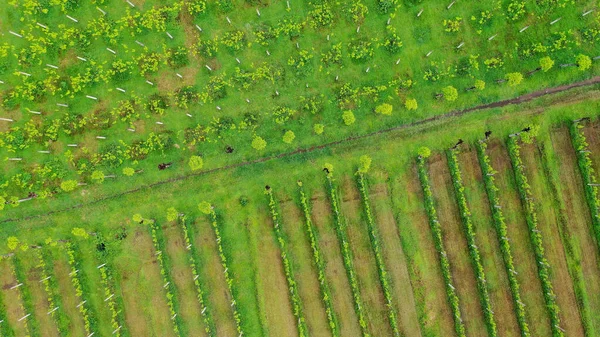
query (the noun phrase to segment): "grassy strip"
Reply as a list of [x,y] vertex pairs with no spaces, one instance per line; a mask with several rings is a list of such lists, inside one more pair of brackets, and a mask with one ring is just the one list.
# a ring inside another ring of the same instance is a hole
[[37,266],[41,272],[41,279],[40,281],[44,286],[45,291],[48,297],[49,314],[52,316],[56,323],[60,335],[65,336],[69,335],[70,319],[62,309],[63,305],[58,284],[55,277],[51,277],[54,269],[53,264],[53,259],[51,253],[48,249],[37,249],[38,264]]
[[369,200],[369,196],[364,175],[358,171],[357,175],[357,179],[362,200],[368,228],[371,245],[375,258],[378,270],[379,277],[388,310],[388,316],[392,330],[394,336],[401,336],[397,319],[397,312],[393,305],[391,289],[389,277],[385,263],[379,239],[379,234],[373,216]]
[[476,243],[476,235],[473,224],[470,210],[465,195],[465,189],[455,149],[447,151],[448,164],[452,179],[455,195],[464,229],[467,240],[469,253],[473,267],[475,271],[481,304],[484,312],[486,327],[490,337],[498,336],[496,323],[494,319],[494,314],[490,300],[489,291],[480,253]]
[[191,243],[190,234],[191,229],[185,216],[178,219],[178,221],[183,232],[186,248],[189,252],[188,257],[189,264],[192,271],[194,283],[196,287],[197,299],[200,305],[202,315],[205,327],[205,330],[209,336],[216,336],[216,328],[210,311],[206,303],[199,277],[200,274],[199,265],[200,258],[196,246]]
[[98,266],[101,276],[102,284],[104,288],[104,292],[105,300],[109,307],[111,314],[111,325],[113,329],[113,336],[118,337],[127,337],[131,336],[126,326],[126,321],[123,309],[124,305],[122,297],[117,295],[121,292],[114,286],[119,283],[115,281],[112,271],[108,266],[106,262]]
[[572,280],[577,302],[581,315],[582,323],[586,336],[596,336],[595,331],[591,319],[591,314],[589,310],[589,297],[585,289],[584,278],[581,266],[581,261],[574,251],[574,243],[568,228],[568,222],[564,213],[565,207],[563,201],[559,196],[557,177],[554,176],[550,167],[549,153],[548,147],[541,145],[542,159],[542,164],[547,182],[550,187],[552,195],[553,207],[557,212],[558,216],[559,232],[568,262],[567,265]]
[[35,303],[29,288],[25,281],[26,281],[26,274],[21,263],[19,258],[15,255],[13,258],[13,267],[12,271],[16,281],[19,286],[20,296],[22,308],[25,315],[22,319],[26,320],[28,332],[30,336],[41,336],[41,333],[39,323],[35,317],[34,313]]
[[308,335],[308,330],[303,312],[303,307],[297,284],[294,278],[292,266],[288,257],[287,242],[284,234],[281,229],[282,226],[277,208],[277,204],[273,196],[272,189],[268,188],[265,192],[268,197],[270,211],[273,222],[273,227],[280,250],[281,257],[290,294],[290,298],[293,309],[293,313],[297,320],[297,327],[299,336],[304,337]]
[[588,145],[584,134],[580,130],[583,126],[576,122],[575,122],[570,125],[571,140],[577,156],[578,166],[583,180],[586,200],[591,213],[593,232],[595,236],[597,245],[600,251],[600,203],[598,183],[594,168],[592,166],[592,161],[590,157],[590,151],[587,149]]
[[242,327],[242,323],[241,316],[238,310],[237,305],[236,296],[237,298],[237,290],[234,284],[233,278],[229,269],[228,265],[227,258],[224,252],[222,242],[222,238],[220,232],[219,225],[217,219],[217,214],[212,207],[209,214],[210,218],[211,224],[215,233],[218,250],[222,265],[224,269],[224,273],[228,288],[229,291],[232,297],[232,301],[231,305],[233,312],[233,316],[235,321],[238,334],[241,336],[244,334]]
[[309,208],[308,200],[302,186],[302,182],[298,182],[299,187],[300,201],[305,220],[305,232],[310,242],[315,266],[316,266],[322,299],[325,307],[328,321],[333,337],[340,337],[340,333],[338,325],[338,321],[334,310],[330,288],[326,277],[325,266],[322,254],[319,248],[315,231],[311,216],[311,212]]
[[452,284],[453,283],[450,267],[450,263],[444,246],[441,226],[437,217],[437,213],[435,207],[429,179],[426,168],[426,163],[425,159],[419,156],[417,160],[419,178],[423,190],[425,206],[437,252],[439,257],[442,274],[445,282],[447,298],[451,308],[453,315],[455,330],[459,337],[465,337],[466,333],[461,314],[458,297],[455,288]]
[[155,221],[150,224],[150,230],[156,253],[156,257],[159,263],[161,274],[165,283],[163,287],[166,291],[166,297],[169,308],[174,331],[176,336],[187,336],[188,334],[181,316],[179,314],[179,310],[180,308],[178,299],[176,286],[170,273],[171,268],[170,259],[166,251],[166,243],[161,228]]
[[99,331],[98,324],[95,313],[93,313],[90,300],[88,296],[91,292],[91,290],[86,279],[85,273],[81,272],[81,268],[80,263],[81,259],[80,254],[76,245],[68,241],[65,246],[69,259],[69,263],[71,270],[69,275],[77,296],[81,301],[78,305],[79,310],[82,315],[86,332],[86,336],[90,336],[97,333]]
[[4,303],[4,301],[1,294],[0,295],[0,337],[15,337],[15,333],[8,321],[6,307]]
[[516,277],[516,272],[506,225],[504,216],[499,204],[498,189],[496,185],[494,176],[495,172],[491,165],[489,156],[486,154],[487,144],[484,140],[477,143],[477,153],[484,179],[484,184],[490,205],[495,229],[498,237],[513,300],[516,316],[521,332],[521,336],[526,337],[531,336],[525,314],[525,306],[521,299],[519,282]]
[[524,166],[521,159],[520,152],[520,147],[515,137],[510,137],[507,142],[507,145],[520,197],[525,213],[526,222],[528,226],[530,239],[535,254],[538,276],[541,282],[547,311],[552,325],[552,335],[555,337],[561,337],[565,335],[560,327],[559,309],[550,277],[550,266],[545,256],[542,234],[538,228],[538,219],[531,189],[524,171]]
[[352,254],[346,232],[346,225],[342,218],[339,208],[339,202],[336,190],[333,183],[333,178],[331,173],[327,173],[327,184],[328,194],[334,215],[334,225],[339,242],[345,268],[350,285],[354,301],[354,308],[358,317],[363,337],[366,337],[370,336],[367,327],[367,323],[359,288],[358,281],[355,270],[354,270]]

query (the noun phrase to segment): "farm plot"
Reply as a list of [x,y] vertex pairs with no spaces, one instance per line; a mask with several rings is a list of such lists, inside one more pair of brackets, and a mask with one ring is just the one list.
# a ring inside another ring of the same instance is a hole
[[22,302],[22,296],[18,284],[19,284],[12,271],[12,262],[10,258],[3,258],[0,262],[0,285],[2,288],[2,294],[6,309],[6,316],[7,320],[3,324],[10,327],[14,332],[15,336],[25,336],[29,334],[29,330],[27,324],[27,318],[23,319],[28,314],[24,309]]

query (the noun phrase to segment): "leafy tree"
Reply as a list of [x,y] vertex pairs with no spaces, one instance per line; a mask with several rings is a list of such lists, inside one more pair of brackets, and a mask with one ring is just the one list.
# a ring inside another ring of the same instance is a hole
[[287,131],[286,131],[283,137],[283,141],[288,144],[291,144],[295,138],[295,135],[293,131],[289,130]]
[[367,173],[370,167],[372,160],[369,156],[365,155],[364,155],[360,157],[360,165],[358,171],[359,172],[365,174],[363,173]]
[[458,97],[458,92],[456,88],[452,86],[447,86],[442,89],[443,97],[444,97],[446,101],[455,101]]
[[6,199],[4,197],[0,196],[0,210],[3,210],[6,204]]
[[427,158],[430,157],[431,153],[431,150],[427,147],[423,147],[425,146],[418,148],[418,155],[423,158]]
[[418,108],[418,104],[416,99],[412,98],[408,98],[410,99],[406,99],[404,105],[406,109],[410,111],[411,110],[415,110]]
[[102,171],[98,170],[97,170],[92,173],[91,178],[98,183],[102,183],[103,182],[105,178],[105,175]]
[[266,147],[267,143],[263,138],[259,136],[255,136],[253,140],[251,145],[254,149],[259,150],[259,151],[264,149]]
[[529,131],[527,132],[522,132],[521,134],[521,138],[523,142],[527,144],[531,144],[535,139],[539,133],[540,129],[540,125],[538,124],[530,124],[529,126],[528,124]]
[[78,182],[75,180],[66,180],[62,182],[60,186],[63,191],[68,192],[72,191],[78,186]]
[[343,112],[342,116],[344,123],[344,124],[348,126],[353,124],[355,121],[356,120],[354,115],[352,111],[350,110],[348,110]]
[[476,80],[474,84],[474,86],[476,89],[481,91],[485,89],[486,85],[486,82],[482,80]]
[[212,207],[210,203],[206,201],[202,201],[198,206],[199,210],[203,213],[206,214],[210,214],[212,211]]
[[330,163],[325,163],[323,167],[329,174],[333,173],[334,169],[334,166]]
[[76,227],[72,229],[72,234],[77,237],[80,237],[86,239],[90,236],[89,235],[85,229],[77,227]]
[[194,171],[201,169],[203,166],[203,159],[199,156],[191,156],[188,163],[193,172]]
[[172,221],[176,220],[178,216],[178,211],[173,207],[171,207],[167,209],[167,221]]
[[324,131],[324,125],[322,124],[315,124],[313,128],[315,134],[319,135],[323,133]]
[[513,87],[518,85],[522,82],[523,78],[523,75],[519,72],[512,72],[514,73],[509,73],[506,75],[506,79],[508,82],[509,86]]
[[582,54],[579,54],[576,58],[576,64],[579,69],[579,70],[584,71],[590,68],[592,64],[592,61],[590,57],[586,55]]
[[20,242],[18,238],[13,236],[12,236],[7,239],[7,245],[10,250],[15,250],[18,246]]
[[137,213],[133,215],[132,220],[137,223],[141,223],[144,219],[141,214]]
[[540,69],[544,72],[546,72],[550,70],[554,65],[554,61],[548,56],[547,56],[540,59]]
[[133,168],[129,167],[127,167],[123,168],[123,171],[122,171],[124,175],[129,176],[133,176],[135,174],[135,170]]
[[375,112],[379,114],[386,115],[391,115],[393,110],[393,106],[392,105],[387,103],[383,103],[375,108]]

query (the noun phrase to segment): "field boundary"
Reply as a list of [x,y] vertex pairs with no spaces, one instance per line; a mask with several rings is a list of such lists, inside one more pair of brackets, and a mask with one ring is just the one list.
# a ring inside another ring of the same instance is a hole
[[460,110],[454,110],[447,113],[438,115],[413,122],[375,131],[361,135],[353,136],[338,140],[306,148],[302,148],[292,151],[264,157],[249,161],[245,161],[234,164],[218,167],[208,170],[195,173],[186,174],[147,184],[122,192],[105,196],[86,203],[81,203],[68,207],[40,214],[32,215],[19,218],[9,218],[0,221],[0,224],[23,221],[39,218],[43,218],[55,214],[61,213],[91,205],[97,204],[101,202],[137,192],[144,189],[188,179],[188,178],[207,175],[216,172],[223,171],[256,164],[304,153],[308,153],[323,149],[348,142],[367,138],[395,131],[408,129],[446,119],[462,116],[483,110],[502,107],[510,105],[516,105],[531,101],[537,98],[548,96],[581,87],[588,87],[600,83],[600,76],[595,76],[589,79],[572,83],[567,85],[562,85],[539,90],[525,95],[509,99],[494,102]]

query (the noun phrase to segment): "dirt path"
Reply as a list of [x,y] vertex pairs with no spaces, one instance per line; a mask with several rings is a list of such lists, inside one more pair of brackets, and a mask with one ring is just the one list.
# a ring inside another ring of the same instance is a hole
[[17,288],[13,288],[17,283],[12,273],[12,260],[2,260],[0,263],[0,285],[5,306],[6,306],[7,316],[8,321],[11,327],[14,329],[16,336],[26,336],[28,329],[26,324],[26,320],[20,320],[25,314],[21,302],[20,290]]
[[0,221],[0,224],[4,223],[28,220],[45,217],[50,215],[84,207],[129,194],[135,193],[141,190],[188,179],[192,177],[207,175],[215,172],[224,171],[291,156],[308,153],[337,145],[371,137],[400,130],[404,130],[433,123],[439,121],[474,113],[484,110],[528,102],[537,98],[559,93],[576,88],[592,86],[600,82],[600,75],[590,79],[570,84],[540,90],[521,96],[514,98],[454,111],[424,119],[411,123],[398,125],[390,128],[384,129],[323,144],[306,148],[300,148],[294,151],[274,155],[215,168],[208,170],[179,176],[144,185],[119,193],[104,196],[90,202],[77,204],[72,206],[44,213],[18,218],[11,218]]

